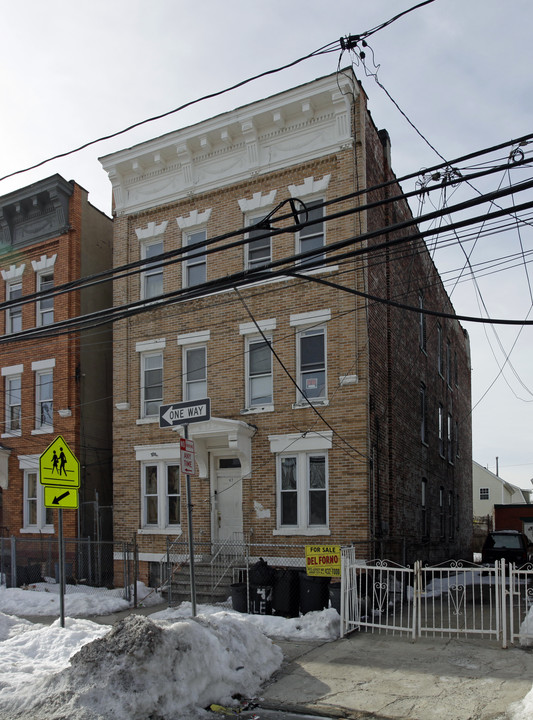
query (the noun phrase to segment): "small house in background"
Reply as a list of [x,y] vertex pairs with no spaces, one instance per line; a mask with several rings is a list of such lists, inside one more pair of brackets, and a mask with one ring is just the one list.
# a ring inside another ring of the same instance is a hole
[[[479,551],[487,532],[494,529],[514,529],[526,532],[520,521],[514,522],[520,515],[521,507],[530,503],[531,491],[523,489],[506,481],[498,475],[492,472],[473,460],[473,507],[474,529],[474,551]],[[511,507],[517,509],[516,518],[512,519],[512,524],[508,524],[510,517],[508,512],[503,513],[495,508]]]

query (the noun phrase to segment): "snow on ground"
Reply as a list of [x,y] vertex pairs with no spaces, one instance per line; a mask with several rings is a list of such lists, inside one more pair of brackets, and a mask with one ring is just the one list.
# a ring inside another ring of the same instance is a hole
[[[30,622],[15,616],[55,615],[59,613],[59,595],[55,585],[38,584],[26,590],[0,588],[0,658],[3,666],[0,681],[0,717],[4,720],[104,720],[145,720],[150,717],[160,720],[192,720],[212,716],[203,710],[212,703],[231,705],[235,695],[252,696],[282,663],[282,651],[270,638],[331,641],[339,636],[340,619],[336,610],[330,609],[291,619],[243,614],[214,606],[197,605],[197,617],[193,618],[190,603],[153,613],[148,617],[132,614],[112,627],[71,615],[102,615],[122,610],[131,605],[117,592],[91,589],[91,593],[69,586],[65,597],[66,619],[64,629],[57,620],[50,625]],[[161,602],[161,598],[139,583],[138,596],[147,605]]]

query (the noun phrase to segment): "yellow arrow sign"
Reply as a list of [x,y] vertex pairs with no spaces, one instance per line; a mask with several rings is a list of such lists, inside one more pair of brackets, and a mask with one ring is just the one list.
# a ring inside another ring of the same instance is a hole
[[79,505],[78,498],[78,491],[75,487],[69,489],[64,487],[44,486],[44,504],[46,508],[77,509]]
[[39,458],[40,483],[45,486],[49,485],[57,487],[67,487],[78,488],[80,485],[80,464],[78,460],[62,437],[58,436],[48,447]]

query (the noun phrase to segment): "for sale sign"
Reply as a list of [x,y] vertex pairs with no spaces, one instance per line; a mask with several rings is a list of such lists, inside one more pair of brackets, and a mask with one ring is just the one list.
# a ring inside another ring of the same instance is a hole
[[323,546],[313,545],[307,545],[305,549],[306,561],[306,571],[308,576],[324,576],[341,577],[341,555],[340,546],[334,545]]

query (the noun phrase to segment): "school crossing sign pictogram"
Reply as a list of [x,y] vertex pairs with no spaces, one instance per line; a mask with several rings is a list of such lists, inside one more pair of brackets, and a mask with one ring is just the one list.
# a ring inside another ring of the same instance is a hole
[[74,509],[78,507],[78,489],[80,485],[80,463],[63,438],[59,435],[40,456],[39,461],[40,482],[45,488],[45,507],[66,508]]

